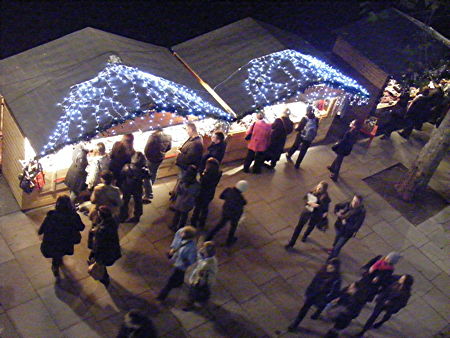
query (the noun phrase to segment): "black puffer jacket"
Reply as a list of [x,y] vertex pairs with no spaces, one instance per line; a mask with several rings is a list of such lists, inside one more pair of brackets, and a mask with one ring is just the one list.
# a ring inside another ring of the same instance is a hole
[[116,221],[111,217],[102,220],[98,223],[95,226],[93,241],[93,254],[96,262],[103,265],[108,266],[114,265],[112,264],[121,257],[121,252],[119,240],[118,229],[118,225]]
[[344,136],[332,147],[332,150],[337,154],[343,156],[348,156],[351,152],[354,145],[356,143],[359,132],[356,128],[355,129],[351,129],[345,132]]
[[44,257],[49,258],[59,258],[65,255],[73,255],[74,251],[74,245],[80,242],[81,238],[80,231],[84,230],[85,226],[82,222],[80,217],[76,212],[62,213],[55,210],[47,212],[47,215],[39,229],[38,234],[43,236],[43,240],[41,244],[41,251]]
[[73,161],[66,175],[64,182],[70,190],[76,193],[80,193],[82,191],[86,188],[86,181],[87,173],[86,169],[88,165],[87,156],[88,151],[85,149],[77,148],[74,152]]
[[[343,212],[343,217],[338,217],[335,223],[335,226],[342,236],[347,237],[351,237],[355,235],[361,227],[363,222],[365,218],[366,211],[363,205],[361,205],[356,208],[351,208],[351,201],[347,202],[339,203],[335,205],[334,213],[336,213],[340,211]],[[341,221],[345,219],[345,224]]]
[[219,198],[225,200],[223,207],[222,214],[225,218],[226,217],[233,219],[239,219],[243,213],[244,207],[247,203],[241,192],[237,188],[233,187],[226,188],[221,194]]
[[209,171],[207,172],[203,172],[200,176],[200,192],[197,198],[196,203],[197,204],[209,203],[213,199],[215,194],[216,188],[222,176],[222,172],[220,171],[216,173]]

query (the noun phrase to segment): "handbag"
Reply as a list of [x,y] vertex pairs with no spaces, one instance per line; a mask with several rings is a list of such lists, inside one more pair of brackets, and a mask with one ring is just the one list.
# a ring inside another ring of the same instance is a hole
[[247,141],[251,140],[253,132],[254,127],[256,122],[254,122],[251,128],[250,133],[245,136],[245,140]]
[[102,279],[106,272],[106,269],[104,265],[97,263],[99,262],[95,262],[88,267],[88,274],[96,280],[98,280]]

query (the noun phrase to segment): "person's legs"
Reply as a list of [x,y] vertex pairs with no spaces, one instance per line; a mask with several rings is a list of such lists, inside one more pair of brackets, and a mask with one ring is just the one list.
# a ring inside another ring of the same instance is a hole
[[174,288],[176,288],[182,285],[184,281],[185,271],[182,270],[177,268],[174,268],[174,269],[166,284],[163,288],[159,293],[157,297],[157,299],[162,301],[166,299],[170,291]]
[[144,200],[148,200],[152,199],[153,195],[152,192],[152,183],[150,178],[144,178],[143,181],[144,199]]
[[251,164],[255,158],[255,152],[252,150],[248,149],[247,155],[244,161],[244,172],[249,172],[250,166]]
[[298,327],[298,326],[304,318],[310,308],[313,304],[313,303],[312,299],[308,298],[306,298],[305,302],[301,309],[299,311],[294,321],[290,324],[288,329],[291,331]]
[[312,314],[310,318],[314,320],[317,320],[320,316],[320,315],[325,308],[327,304],[322,304],[324,305],[317,306],[316,311]]
[[200,210],[199,223],[199,228],[204,228],[206,223],[207,218],[209,211],[209,202],[207,203],[205,202],[202,206]]
[[311,213],[304,211],[303,211],[300,216],[298,223],[290,240],[287,246],[288,247],[293,247],[295,244],[304,226],[310,218],[311,214]]
[[227,240],[227,245],[232,245],[238,239],[235,237],[235,233],[236,231],[238,226],[239,218],[230,220],[230,227]]
[[338,238],[337,236],[336,242],[329,257],[330,258],[337,257],[339,254],[342,248],[346,243],[349,239],[349,237],[347,237],[339,236]]
[[335,181],[338,179],[339,173],[344,157],[345,156],[339,155],[338,154],[332,165],[330,170],[332,173],[330,177]]
[[131,198],[131,194],[127,192],[123,192],[123,203],[120,209],[120,221],[125,221],[128,217],[129,216],[128,213],[129,203]]
[[200,203],[197,203],[194,208],[191,218],[191,225],[195,227],[197,227],[198,222],[201,210],[201,206]]
[[180,227],[178,227],[181,216],[181,212],[177,210],[175,210],[174,213],[174,215],[171,226],[170,227],[171,230],[175,231]]
[[387,312],[386,312],[381,321],[378,322],[373,325],[374,328],[378,328],[380,327],[387,321],[391,318],[392,314],[393,313]]
[[59,269],[62,264],[62,257],[57,257],[52,259],[52,264],[51,269],[55,277],[59,277]]
[[316,225],[316,222],[310,219],[308,226],[302,238],[302,241],[305,242],[307,238],[314,229]]
[[359,334],[361,335],[372,327],[373,324],[382,311],[383,311],[382,306],[378,306],[378,304],[376,305],[372,313],[366,322],[362,330]]
[[205,239],[205,241],[210,241],[217,233],[218,232],[225,226],[229,219],[226,217],[222,216],[219,222],[213,229],[209,231]]
[[178,230],[179,229],[185,226],[187,221],[188,215],[189,212],[180,212],[180,218],[178,226]]
[[301,139],[300,133],[298,133],[294,142],[294,143],[287,153],[287,158],[290,159],[295,152],[299,147],[302,140]]
[[299,168],[302,161],[307,152],[307,151],[311,144],[312,143],[308,141],[304,141],[301,143],[299,155],[297,159],[295,164],[295,168]]
[[103,276],[99,281],[103,284],[106,286],[104,287],[108,287],[110,283],[110,279],[106,266],[105,268],[105,272]]
[[253,170],[253,174],[254,173],[258,174],[261,173],[261,168],[263,164],[264,160],[264,152],[256,152],[255,155]]
[[135,221],[139,221],[139,220],[143,213],[143,204],[142,193],[140,192],[138,193],[133,195],[134,201],[134,217]]

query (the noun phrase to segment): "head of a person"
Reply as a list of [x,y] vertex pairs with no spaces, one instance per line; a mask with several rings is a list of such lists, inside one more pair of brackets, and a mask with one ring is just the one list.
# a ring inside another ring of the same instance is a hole
[[411,288],[414,282],[414,278],[410,275],[408,274],[404,274],[406,275],[403,275],[399,278],[398,283],[401,284],[403,289],[411,290]]
[[314,119],[315,117],[314,110],[313,106],[309,105],[308,104],[306,115],[308,119]]
[[132,148],[133,146],[134,138],[133,134],[125,134],[124,136],[123,134],[122,140],[123,144],[128,148]]
[[190,184],[195,182],[196,181],[197,173],[197,167],[194,165],[189,165],[185,171],[182,178],[182,181]]
[[189,122],[187,123],[186,124],[186,130],[188,134],[189,137],[193,137],[198,135],[196,126],[193,122]]
[[206,161],[205,168],[205,172],[218,172],[219,170],[220,164],[218,160],[212,157],[211,157]]
[[101,182],[107,185],[111,185],[114,177],[112,172],[108,170],[105,170],[100,173]]
[[200,249],[200,253],[202,257],[207,258],[212,257],[215,255],[216,251],[216,247],[214,242],[212,241],[207,241],[203,243]]
[[104,220],[107,219],[112,218],[112,212],[109,206],[103,205],[101,205],[98,209],[98,216],[100,220]]
[[348,293],[352,295],[356,293],[359,289],[359,285],[360,286],[358,282],[354,282],[350,284],[347,290],[347,294]]
[[400,253],[396,252],[390,252],[389,254],[385,256],[384,260],[390,264],[390,265],[394,265],[398,263],[398,262],[401,258],[402,257]]
[[315,191],[315,192],[319,194],[323,194],[327,192],[328,187],[328,183],[326,181],[322,181],[316,186]]
[[132,155],[131,160],[131,164],[139,168],[142,168],[145,164],[146,160],[144,154],[140,152],[136,152]]
[[351,207],[353,208],[357,208],[358,207],[362,204],[363,198],[361,195],[355,194],[352,199],[351,203]]
[[265,116],[263,112],[261,111],[256,114],[256,118],[259,120],[263,120]]
[[211,140],[214,144],[218,144],[224,142],[225,138],[224,132],[218,131],[212,135]]
[[289,109],[290,108],[286,108],[281,115],[281,117],[289,117],[291,113]]
[[326,264],[326,272],[331,273],[339,273],[340,269],[340,262],[338,258],[333,258],[329,260],[328,260]]
[[181,232],[180,232],[182,239],[187,240],[191,240],[195,238],[197,231],[193,226],[186,226],[182,228],[181,227]]
[[114,157],[120,157],[127,153],[127,148],[123,142],[116,142],[113,146],[113,147],[111,151],[111,156]]
[[241,192],[242,193],[243,193],[248,190],[249,185],[247,181],[245,180],[241,180],[236,183],[235,188]]
[[62,195],[57,198],[57,199],[55,207],[55,210],[62,213],[66,213],[71,212],[74,210],[73,205],[68,195]]
[[163,132],[163,128],[159,126],[155,128],[154,131],[155,135],[157,133],[159,133]]
[[106,148],[104,143],[100,142],[96,144],[96,153],[99,155],[105,155],[106,153]]

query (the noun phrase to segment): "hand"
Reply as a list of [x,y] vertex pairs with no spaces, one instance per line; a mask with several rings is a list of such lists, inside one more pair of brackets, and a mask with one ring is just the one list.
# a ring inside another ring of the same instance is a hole
[[308,205],[314,208],[320,207],[319,206],[319,204],[312,202],[307,202]]
[[176,154],[180,154],[181,152],[180,148],[179,150],[178,148],[176,151]]
[[326,212],[322,214],[322,218],[323,218],[327,217],[328,213],[329,212]]
[[345,225],[346,224],[346,220],[344,219],[342,219],[342,224]]

